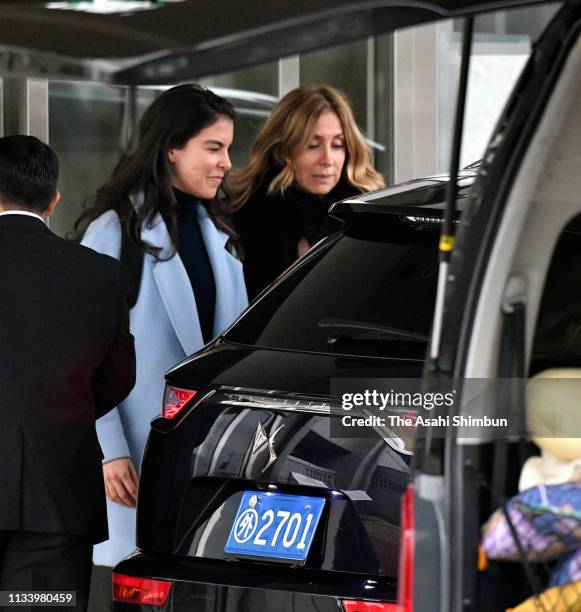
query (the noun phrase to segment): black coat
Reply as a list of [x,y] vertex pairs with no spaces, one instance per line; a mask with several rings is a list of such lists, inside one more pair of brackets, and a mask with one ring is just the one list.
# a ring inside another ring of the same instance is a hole
[[95,543],[107,538],[107,525],[100,449],[95,430],[95,420],[111,409],[128,394],[134,384],[135,364],[133,339],[129,332],[125,282],[119,262],[72,242],[57,237],[37,218],[21,215],[0,215],[0,530],[27,531],[88,535]]
[[249,299],[253,298],[277,278],[298,258],[297,250],[299,239],[304,238],[312,245],[325,235],[325,222],[329,207],[335,202],[359,193],[357,189],[343,180],[328,194],[322,196],[311,194],[293,186],[287,189],[284,194],[273,194],[267,195],[266,191],[271,177],[269,175],[241,209],[234,214],[234,223],[242,244],[244,260],[244,273]]

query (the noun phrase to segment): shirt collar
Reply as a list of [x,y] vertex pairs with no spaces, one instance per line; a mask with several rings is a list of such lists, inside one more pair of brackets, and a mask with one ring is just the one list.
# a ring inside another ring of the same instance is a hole
[[6,211],[1,211],[0,213],[0,217],[6,215],[23,215],[28,216],[35,217],[42,221],[45,225],[46,223],[45,219],[42,216],[32,212],[23,210],[8,210]]

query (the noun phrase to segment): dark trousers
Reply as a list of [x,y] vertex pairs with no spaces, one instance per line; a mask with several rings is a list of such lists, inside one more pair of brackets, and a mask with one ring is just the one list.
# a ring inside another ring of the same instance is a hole
[[[76,591],[76,607],[66,609],[84,612],[87,606],[91,567],[92,543],[88,537],[62,534],[6,531],[0,531],[0,591]],[[19,607],[20,611],[38,612],[42,610],[53,612],[57,608],[50,606]],[[15,607],[2,607],[1,610],[12,611]]]

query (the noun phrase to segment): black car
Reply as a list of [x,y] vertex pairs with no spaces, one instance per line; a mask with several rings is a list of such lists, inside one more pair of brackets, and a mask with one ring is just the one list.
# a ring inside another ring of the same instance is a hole
[[[273,609],[307,611],[395,610],[401,497],[407,483],[413,433],[404,428],[379,430],[374,437],[332,437],[329,423],[342,417],[341,411],[331,401],[331,380],[381,377],[420,378],[433,314],[438,268],[437,250],[447,178],[434,176],[335,204],[329,222],[339,227],[316,246],[246,310],[237,322],[216,341],[169,371],[162,416],[153,422],[142,465],[139,489],[137,541],[139,551],[116,566],[114,580],[115,610],[135,609],[137,605],[164,605],[166,610],[243,610]],[[473,181],[474,171],[465,171],[461,178],[460,201]]]

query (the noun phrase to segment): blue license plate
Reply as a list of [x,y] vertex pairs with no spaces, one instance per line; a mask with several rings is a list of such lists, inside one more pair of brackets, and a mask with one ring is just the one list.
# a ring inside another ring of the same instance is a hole
[[325,499],[321,498],[272,492],[245,491],[241,501],[224,550],[230,555],[249,557],[266,557],[274,559],[302,562],[306,560],[311,545],[325,504]]

